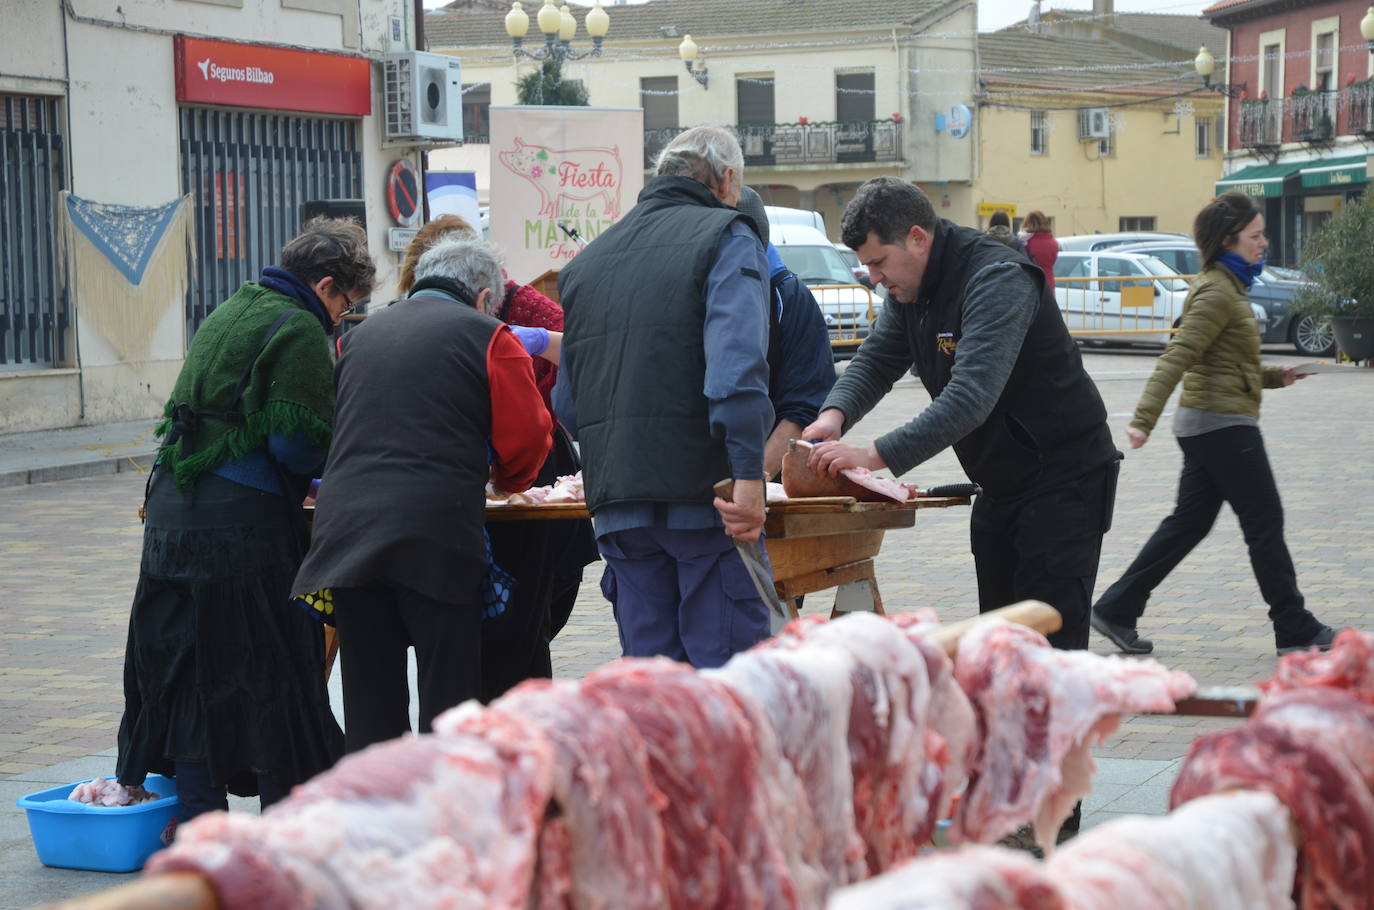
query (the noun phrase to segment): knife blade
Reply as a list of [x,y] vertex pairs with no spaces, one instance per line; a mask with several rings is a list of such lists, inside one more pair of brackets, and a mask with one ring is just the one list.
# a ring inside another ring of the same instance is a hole
[[[788,622],[792,617],[778,595],[760,545],[758,541],[748,541],[732,538],[746,570],[761,599],[781,622]],[[721,498],[727,501],[733,501],[734,480],[728,477],[714,485],[713,490]]]

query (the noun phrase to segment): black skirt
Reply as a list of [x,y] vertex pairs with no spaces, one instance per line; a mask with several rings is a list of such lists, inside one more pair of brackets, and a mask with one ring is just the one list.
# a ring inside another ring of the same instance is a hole
[[331,711],[324,676],[322,626],[290,601],[290,589],[302,557],[283,499],[206,473],[184,497],[167,474],[158,474],[149,497],[140,576],[131,611],[124,669],[125,709],[118,736],[118,779],[126,785],[140,784],[148,772],[171,775],[174,761],[207,763],[212,783],[240,796],[256,795],[258,774],[271,775],[281,786],[293,786],[328,768],[343,754],[343,735]]

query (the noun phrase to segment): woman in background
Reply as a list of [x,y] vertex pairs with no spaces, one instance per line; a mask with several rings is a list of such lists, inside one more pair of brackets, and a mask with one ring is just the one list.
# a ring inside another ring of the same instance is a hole
[[1175,509],[1162,523],[1128,569],[1092,608],[1091,626],[1127,654],[1151,653],[1153,643],[1140,637],[1136,628],[1151,593],[1210,531],[1223,503],[1229,503],[1239,520],[1262,595],[1267,603],[1279,654],[1314,646],[1329,649],[1335,633],[1306,609],[1283,533],[1283,510],[1258,424],[1262,388],[1283,388],[1303,377],[1290,367],[1263,367],[1259,337],[1246,291],[1263,268],[1267,245],[1263,216],[1253,197],[1231,191],[1209,203],[1195,218],[1194,238],[1203,260],[1203,270],[1192,283],[1178,328],[1148,381],[1127,432],[1132,449],[1145,445],[1164,407],[1180,379],[1184,387],[1173,417],[1173,431],[1184,456]]
[[1031,261],[1040,267],[1046,278],[1051,291],[1055,291],[1054,267],[1059,250],[1059,244],[1052,232],[1049,219],[1039,210],[1029,212],[1024,221],[1022,227],[1026,235],[1024,242],[1024,251]]

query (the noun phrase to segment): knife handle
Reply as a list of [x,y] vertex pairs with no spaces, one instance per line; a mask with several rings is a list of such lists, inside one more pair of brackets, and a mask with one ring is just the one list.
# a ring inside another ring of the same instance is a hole
[[713,492],[722,499],[728,502],[733,502],[734,478],[726,478],[713,485]]
[[923,495],[928,496],[951,497],[972,497],[981,495],[982,491],[980,486],[975,483],[956,483],[933,487],[923,491]]

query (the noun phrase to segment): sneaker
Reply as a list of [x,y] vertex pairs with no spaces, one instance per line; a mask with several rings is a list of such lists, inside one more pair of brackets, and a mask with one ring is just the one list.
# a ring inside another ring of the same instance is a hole
[[1090,614],[1090,626],[1124,653],[1141,655],[1151,653],[1154,647],[1150,640],[1141,638],[1136,630],[1110,622],[1093,609]]
[[1287,646],[1281,646],[1277,648],[1277,654],[1281,656],[1287,654],[1305,651],[1311,648],[1315,647],[1322,651],[1329,651],[1334,640],[1335,632],[1331,627],[1322,625],[1320,629],[1311,639],[1304,643]]

